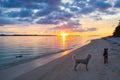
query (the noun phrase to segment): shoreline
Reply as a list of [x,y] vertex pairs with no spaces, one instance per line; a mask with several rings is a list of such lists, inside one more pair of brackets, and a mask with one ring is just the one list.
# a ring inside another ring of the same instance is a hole
[[[36,52],[35,57],[34,54],[31,53],[33,53],[34,53],[34,49],[33,52],[32,52],[32,50],[28,50],[33,48],[32,47],[31,45],[30,49],[29,46],[26,46],[25,49],[21,47],[16,48],[15,49],[14,51],[11,50],[15,48],[13,48],[9,48],[11,49],[7,52],[7,50],[8,50],[6,47],[5,51],[3,47],[2,49],[4,50],[1,52],[5,52],[5,54],[7,53],[8,55],[9,52],[12,54],[9,54],[11,56],[5,55],[3,53],[3,55],[0,56],[0,57],[3,56],[0,65],[1,63],[0,68],[0,70],[7,69],[15,66],[21,64],[31,61],[35,59],[38,59],[42,57],[51,55],[66,51],[67,50],[69,50],[75,48],[75,49],[80,47],[84,45],[83,44],[90,42],[88,41],[89,39],[86,40],[86,38],[82,43],[81,40],[79,44],[77,43],[74,44],[76,45],[71,45],[71,44],[70,42],[70,46],[69,46],[65,44],[65,45],[69,47],[63,48],[62,48],[64,44],[62,40],[61,42],[56,48],[56,50],[51,48],[49,48],[49,51],[51,49],[51,51],[45,52],[47,51],[43,49],[43,51],[42,49],[43,53],[41,52],[39,53],[38,51],[40,50],[37,48],[35,49],[35,54]],[[17,58],[15,57],[20,55],[21,56],[23,57]],[[18,42],[17,44],[19,43],[24,46],[25,45],[20,43],[22,42]],[[8,57],[7,58],[5,61],[4,57]],[[3,43],[6,44],[7,44],[7,42]],[[20,45],[15,45],[15,46],[19,46]],[[92,39],[92,37],[89,38]],[[51,43],[50,45],[52,46]],[[8,47],[10,47],[9,45]],[[41,46],[40,48],[42,48]],[[18,52],[17,50],[18,48]],[[45,45],[46,47],[46,44]]]
[[[26,62],[26,65],[22,65],[23,66],[18,66],[18,68],[15,69],[15,68],[12,69],[12,73],[13,73],[16,75],[9,76],[11,75],[9,75],[11,72],[9,70],[5,70],[8,72],[4,73],[0,71],[0,76],[3,76],[1,77],[0,78],[2,80],[76,80],[80,79],[85,80],[89,80],[91,76],[92,77],[94,78],[91,80],[99,80],[97,79],[96,79],[96,75],[98,75],[97,73],[100,73],[100,76],[103,76],[101,71],[103,71],[106,66],[107,65],[103,65],[102,55],[101,57],[100,55],[101,52],[102,54],[102,50],[103,46],[106,47],[112,48],[111,45],[114,45],[107,40],[105,40],[101,38],[102,39],[97,39],[93,40],[88,44],[86,44],[72,51],[64,52],[66,53],[60,53],[65,55],[59,58],[57,58],[48,62],[46,63],[42,63],[44,64],[40,66],[40,64],[39,64],[39,66],[33,68],[33,65],[32,65],[28,66]],[[77,72],[73,70],[74,63],[73,62],[71,58],[72,55],[75,54],[76,54],[78,58],[82,58],[86,57],[87,53],[88,54],[91,53],[92,55],[92,60],[91,60],[89,65],[88,66],[89,71],[87,71],[86,72],[85,67],[84,65],[80,65]],[[21,72],[17,74],[16,74],[14,73],[17,73],[15,72],[19,70],[17,69],[22,67],[23,69],[18,71]],[[38,61],[36,61],[36,64],[38,65],[37,63],[40,63],[40,59],[39,61],[38,59]],[[96,68],[95,70],[94,66],[98,66],[97,70]],[[94,64],[96,63],[95,61],[96,61],[101,64]],[[100,69],[99,66],[102,66],[103,69]],[[101,42],[104,42],[104,44],[101,44]],[[98,57],[95,57],[99,55],[100,57],[96,58]],[[100,46],[96,46],[97,43],[97,45],[99,44]],[[33,69],[29,70],[30,67]],[[92,62],[94,65],[91,65]],[[25,68],[25,66],[27,66],[29,67],[27,67]],[[98,71],[100,72],[96,72],[96,70]],[[104,79],[100,79],[100,80],[104,80]],[[24,71],[28,70],[27,72]],[[98,51],[99,53],[99,54],[97,53]],[[98,60],[101,59],[101,61]],[[105,80],[107,79],[105,77],[105,79]],[[89,77],[84,77],[87,76]],[[53,57],[55,58],[55,56]],[[95,73],[93,73],[94,71]],[[117,78],[116,80],[118,80]],[[6,77],[7,76],[9,77]]]
[[[39,58],[27,61],[18,65],[15,65],[15,66],[4,69],[1,69],[0,72],[0,80],[14,80],[15,78],[20,76],[33,70],[39,67],[41,67],[49,63],[50,63],[50,62],[62,57],[67,55],[73,51],[84,46],[89,43],[88,40],[85,44],[78,47],[72,49],[68,49],[61,52],[61,51],[57,53],[52,54]],[[37,65],[34,65],[35,64]]]
[[[52,61],[67,55],[73,51],[86,45],[90,43],[91,40],[90,40],[88,41],[87,41],[82,45],[78,47],[78,46],[74,48],[65,50],[61,52],[61,51],[57,53],[52,54],[50,55],[35,59],[28,61],[25,62],[18,65],[15,65],[15,66],[4,69],[1,69],[0,72],[0,80],[13,80],[17,77],[19,77],[19,76],[29,72],[37,68],[47,64],[48,63],[50,63]],[[34,66],[34,64],[36,64],[37,62],[38,64]]]
[[[16,78],[15,80],[91,80],[108,80],[106,79],[113,80],[118,80],[120,79],[119,74],[120,74],[120,70],[119,65],[120,65],[119,60],[120,60],[118,56],[120,56],[120,54],[115,54],[118,53],[114,51],[114,48],[120,51],[119,49],[120,47],[117,45],[112,43],[107,40],[101,39],[94,39],[96,40],[92,40],[91,43],[88,44],[71,52],[65,56],[62,57],[52,61],[48,63],[47,64],[37,68],[32,71],[22,75]],[[82,64],[78,67],[77,71],[75,71],[73,70],[74,64],[71,58],[72,55],[75,54],[76,54],[78,58],[82,58],[86,57],[87,53],[88,54],[90,53],[92,55],[92,59],[91,59],[89,64],[88,67],[89,70],[87,72],[85,69],[85,65],[82,65]],[[104,65],[103,62],[103,58],[102,54],[103,52],[103,48],[107,48],[105,47],[109,48],[109,63],[108,65]],[[115,46],[119,47],[117,48],[113,47]]]
[[62,53],[66,51],[70,50],[72,49],[68,49],[64,50],[61,50],[57,52],[52,52],[54,53],[50,52],[52,53],[46,53],[46,54],[35,57],[24,60],[22,60],[19,62],[15,63],[11,63],[4,66],[0,66],[0,70],[3,70],[11,68],[25,63],[30,62],[34,60],[38,59],[49,56],[56,54]]
[[21,75],[31,71],[48,63],[52,61],[65,55],[67,55],[67,53],[68,53],[72,50],[68,50],[63,52],[62,52],[50,55],[36,59],[23,63],[9,68],[5,69],[1,69],[0,72],[0,80],[13,80],[17,77]]

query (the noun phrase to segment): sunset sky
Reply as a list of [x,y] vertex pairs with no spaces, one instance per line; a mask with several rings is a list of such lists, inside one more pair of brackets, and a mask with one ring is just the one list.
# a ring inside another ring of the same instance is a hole
[[0,0],[0,34],[38,34],[42,35],[51,34],[49,35],[59,34],[62,32],[68,33],[70,35],[111,35],[113,31],[118,23],[118,21],[120,18],[120,0]]

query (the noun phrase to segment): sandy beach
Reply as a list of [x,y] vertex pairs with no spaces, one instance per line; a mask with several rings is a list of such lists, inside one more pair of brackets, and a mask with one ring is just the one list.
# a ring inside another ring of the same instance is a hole
[[[120,66],[119,68],[120,62],[120,44],[117,44],[111,41],[110,41],[103,39],[95,39],[97,40],[92,40],[91,43],[88,44],[82,47],[75,50],[70,53],[69,54],[57,59],[50,62],[29,72],[26,73],[16,78],[15,80],[120,80]],[[86,65],[81,64],[78,66],[77,71],[75,71],[73,70],[74,64],[71,57],[75,53],[77,58],[82,58],[86,57],[87,54],[91,54],[92,56],[92,57],[88,65],[88,71],[86,71],[85,66]],[[109,56],[109,63],[107,64],[103,64],[103,50],[104,48],[108,48]]]

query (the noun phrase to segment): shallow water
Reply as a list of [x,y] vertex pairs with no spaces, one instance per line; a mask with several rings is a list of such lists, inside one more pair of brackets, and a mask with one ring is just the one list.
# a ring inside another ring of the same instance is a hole
[[0,69],[2,69],[10,67],[24,62],[27,61],[38,58],[53,54],[66,51],[66,50],[71,49],[82,46],[83,45],[88,42],[92,39],[98,38],[100,36],[88,37],[72,36],[65,36],[67,37],[63,36],[64,37],[60,36],[2,36],[4,37],[0,37]]

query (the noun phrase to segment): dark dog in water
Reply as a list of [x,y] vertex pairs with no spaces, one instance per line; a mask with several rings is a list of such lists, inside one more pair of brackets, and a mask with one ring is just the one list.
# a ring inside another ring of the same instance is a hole
[[16,58],[20,58],[24,56],[21,55],[17,55]]

